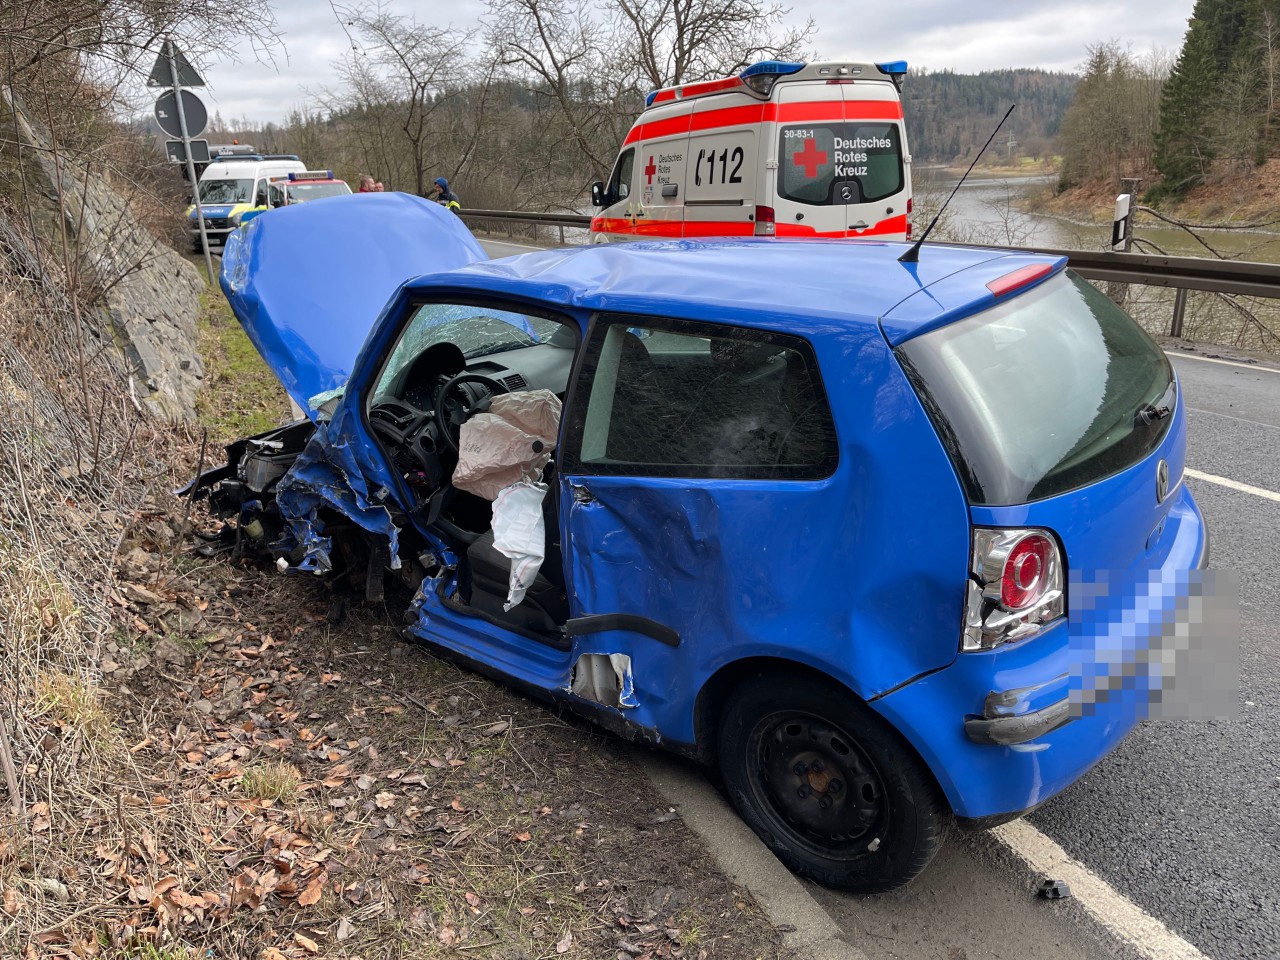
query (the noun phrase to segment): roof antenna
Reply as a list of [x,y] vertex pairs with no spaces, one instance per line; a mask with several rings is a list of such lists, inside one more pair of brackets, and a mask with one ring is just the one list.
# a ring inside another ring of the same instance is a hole
[[916,243],[897,260],[911,263],[918,262],[920,249],[922,245],[938,221],[953,197],[972,171],[974,167],[1010,115],[1016,107],[1016,103],[1011,106],[997,126],[964,175],[956,184],[952,192]]

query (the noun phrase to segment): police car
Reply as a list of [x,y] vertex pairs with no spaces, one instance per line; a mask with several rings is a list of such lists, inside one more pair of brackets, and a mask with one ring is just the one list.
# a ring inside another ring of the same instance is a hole
[[329,197],[349,195],[353,192],[345,181],[334,178],[332,170],[290,172],[286,177],[273,179],[268,186],[268,206],[274,208]]
[[[225,547],[257,552],[380,602],[388,581],[404,584],[406,634],[448,656],[631,737],[716,765],[741,816],[791,869],[830,885],[872,892],[905,884],[930,862],[951,826],[985,827],[1015,818],[1065,790],[1121,741],[1160,694],[1156,646],[1209,554],[1205,521],[1184,482],[1188,407],[1168,359],[1132,319],[1053,256],[927,245],[916,262],[899,260],[905,244],[762,238],[596,245],[489,260],[455,216],[420,197],[381,194],[287,208],[234,233],[223,258],[221,285],[245,330],[309,419],[231,445],[227,464],[192,486],[228,519]],[[334,258],[332,236],[351,240]]]

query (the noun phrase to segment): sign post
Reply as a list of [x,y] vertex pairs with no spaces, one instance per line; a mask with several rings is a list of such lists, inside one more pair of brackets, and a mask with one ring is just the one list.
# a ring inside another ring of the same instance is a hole
[[[215,282],[205,221],[200,200],[199,185],[195,172],[192,152],[192,133],[188,126],[184,100],[191,96],[183,90],[184,81],[187,86],[203,86],[203,80],[177,48],[170,37],[163,44],[161,53],[149,79],[149,83],[158,83],[163,76],[166,65],[178,118],[178,130],[189,181],[191,185],[201,241],[209,281],[212,286]],[[200,128],[195,134],[202,133],[207,116],[200,121]]]

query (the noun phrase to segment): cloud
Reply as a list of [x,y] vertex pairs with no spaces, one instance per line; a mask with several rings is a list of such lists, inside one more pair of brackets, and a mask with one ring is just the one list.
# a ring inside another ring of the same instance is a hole
[[1086,57],[1088,45],[1117,38],[1139,54],[1155,46],[1179,50],[1195,0],[1130,0],[1124,4],[1101,0],[1031,4],[1006,0],[970,0],[965,4],[947,0],[908,0],[903,4],[860,5],[856,16],[843,20],[831,17],[826,0],[793,0],[792,19],[812,16],[819,27],[814,44],[822,58],[875,60],[904,58],[914,66],[970,72],[1013,67],[1035,67],[1051,70],[1077,70]]
[[[798,24],[811,15],[819,28],[811,46],[825,59],[906,59],[915,67],[950,68],[965,72],[1013,67],[1039,67],[1051,70],[1075,70],[1084,61],[1088,45],[1116,38],[1140,54],[1154,45],[1175,50],[1180,47],[1194,0],[1079,0],[1054,3],[1005,0],[907,0],[903,3],[833,5],[827,0],[793,0],[788,22]],[[237,63],[230,55],[207,67],[204,95],[211,114],[262,121],[283,119],[293,107],[308,104],[310,94],[336,83],[333,65],[352,45],[331,5],[311,0],[278,0],[273,4],[285,44],[273,63],[257,62],[246,40]],[[448,22],[461,31],[477,27],[486,7],[483,0],[452,0]],[[388,11],[439,24],[440,0],[391,0]]]

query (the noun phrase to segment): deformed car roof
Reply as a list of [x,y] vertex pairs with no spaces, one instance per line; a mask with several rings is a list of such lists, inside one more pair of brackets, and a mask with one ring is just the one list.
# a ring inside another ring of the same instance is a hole
[[998,250],[926,245],[915,264],[897,261],[907,244],[760,238],[725,240],[680,240],[609,244],[555,249],[472,263],[450,271],[425,275],[406,284],[407,289],[429,298],[432,288],[481,288],[496,293],[586,309],[641,313],[711,321],[745,320],[762,327],[795,332],[817,332],[820,327],[881,323],[893,345],[940,324],[980,310],[996,298],[985,284],[1031,265],[1045,265],[1054,274],[1065,264],[1065,258]]

